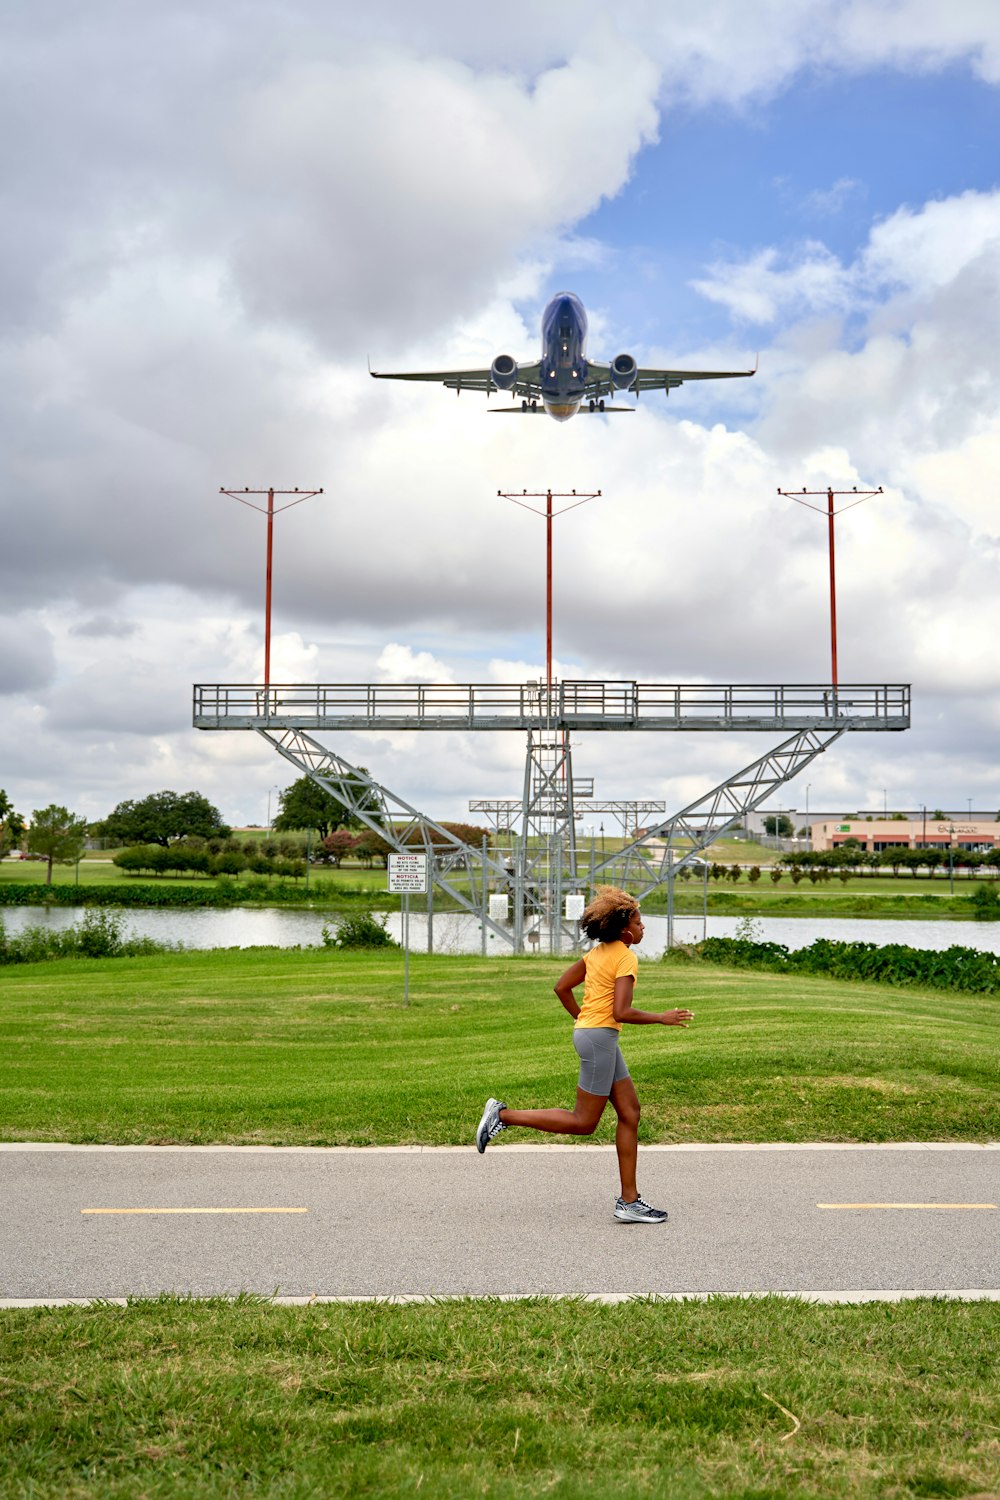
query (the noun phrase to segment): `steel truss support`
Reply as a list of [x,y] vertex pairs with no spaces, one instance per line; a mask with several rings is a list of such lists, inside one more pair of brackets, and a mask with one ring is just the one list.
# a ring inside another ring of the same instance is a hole
[[[302,730],[257,730],[286,760],[339,800],[353,816],[401,852],[425,851],[431,880],[502,942],[523,950],[526,919],[547,923],[552,953],[559,952],[563,935],[576,936],[561,914],[563,892],[604,877],[630,889],[640,900],[659,887],[667,885],[668,945],[673,941],[674,881],[680,870],[697,861],[704,850],[796,776],[844,733],[846,728],[800,731],[587,872],[586,881],[578,870],[574,827],[572,760],[569,735],[563,731],[532,730],[528,733],[521,831],[512,867],[487,851],[473,849],[332,750],[325,748]],[[513,896],[513,930],[488,916],[490,885]]]
[[487,900],[491,879],[499,890],[512,890],[512,872],[482,849],[477,851],[372,779],[370,775],[299,730],[261,730],[257,732],[296,768],[341,802],[348,812],[400,852],[414,853],[421,850],[426,854],[430,881],[451,896],[461,908],[477,918],[489,931],[509,945],[512,941],[511,930],[490,919]]
[[[736,825],[806,767],[846,731],[842,728],[829,731],[804,730],[794,735],[668,819],[648,830],[643,836],[595,867],[595,876],[603,872],[628,889],[640,900],[663,884],[667,884],[668,947],[673,941],[674,881],[680,870],[696,861],[702,851]],[[652,845],[658,857],[650,858]]]
[[523,946],[525,917],[535,915],[548,923],[551,952],[560,952],[562,926],[561,909],[564,880],[574,890],[578,882],[574,809],[574,791],[570,737],[566,731],[554,729],[530,729],[527,735],[524,782],[521,810],[521,837],[515,859],[514,949],[519,952]]

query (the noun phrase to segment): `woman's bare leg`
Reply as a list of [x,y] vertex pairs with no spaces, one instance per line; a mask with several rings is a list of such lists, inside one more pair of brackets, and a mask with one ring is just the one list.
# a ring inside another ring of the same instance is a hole
[[621,1196],[625,1203],[634,1203],[639,1196],[636,1181],[637,1159],[637,1135],[641,1109],[631,1076],[613,1083],[610,1099],[618,1118],[615,1141],[621,1180]]
[[500,1119],[507,1127],[525,1127],[548,1133],[559,1133],[577,1135],[590,1135],[596,1129],[608,1101],[606,1096],[591,1094],[577,1087],[576,1107],[572,1110],[557,1109],[520,1110],[505,1108],[500,1111]]

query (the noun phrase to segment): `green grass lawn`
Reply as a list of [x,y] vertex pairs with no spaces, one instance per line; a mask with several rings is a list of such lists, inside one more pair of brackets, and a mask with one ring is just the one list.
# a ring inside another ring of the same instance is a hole
[[[0,1311],[0,1495],[25,1500],[229,1500],[245,1494],[288,1500],[349,1496],[511,1497],[778,1500],[784,1497],[996,1496],[1000,1491],[1000,1307],[930,1301],[831,1308],[772,1298],[602,1305],[540,1301],[295,1307],[166,1298],[127,1306]],[[402,954],[254,950],[24,965],[0,973],[0,1137],[9,1140],[467,1144],[487,1091],[527,1104],[571,1101],[577,1073],[567,1018],[549,988],[560,964],[545,960],[412,956],[410,1008],[402,1007]],[[625,1043],[644,1107],[643,1140],[984,1139],[1000,1135],[997,1002],[943,994],[727,971],[705,963],[644,963],[640,999],[650,1009],[686,1004],[697,1013],[691,1029],[632,1028]]]
[[[402,953],[262,950],[194,952],[142,959],[68,960],[7,968],[1,978],[0,1039],[5,1085],[0,1100],[0,1138],[89,1142],[259,1142],[281,1144],[464,1143],[489,1093],[525,1107],[573,1102],[577,1068],[568,1019],[550,990],[562,964],[540,959],[411,955],[411,1006],[402,1007]],[[645,962],[640,969],[639,1004],[653,1010],[685,1005],[697,1016],[692,1028],[628,1027],[624,1044],[643,1104],[642,1138],[647,1141],[988,1139],[1000,1136],[1000,1010],[995,999],[720,969],[713,965]],[[608,1120],[596,1139],[612,1139]]]
[[278,1307],[165,1300],[130,1305],[0,1312],[0,1439],[4,1454],[0,1494],[34,1500],[171,1500],[175,1498],[421,1496],[451,1500],[487,1494],[512,1500],[659,1497],[663,1500],[779,1500],[783,1497],[995,1496],[1000,1490],[1000,1396],[996,1305],[926,1302],[860,1307],[815,1307],[779,1299],[719,1299],[706,1304],[458,1303],[436,1305]]

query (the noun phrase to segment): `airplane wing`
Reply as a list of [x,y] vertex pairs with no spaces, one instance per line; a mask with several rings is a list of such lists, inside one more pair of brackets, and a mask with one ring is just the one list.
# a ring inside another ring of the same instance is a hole
[[[647,391],[663,390],[666,394],[686,381],[751,377],[756,374],[756,365],[753,369],[730,371],[716,371],[638,368],[631,384],[619,393],[627,396]],[[588,360],[585,396],[595,397],[612,395],[610,365]]]
[[[492,378],[490,369],[437,371],[431,372],[379,372],[369,369],[371,378],[437,382],[459,393],[464,390],[474,391],[489,394],[500,389]],[[518,366],[516,383],[509,390],[510,396],[524,398],[539,397],[541,393],[539,361]]]
[[637,391],[658,390],[662,389],[666,392],[689,380],[704,380],[751,377],[756,374],[756,368],[744,370],[730,371],[658,370],[640,367],[637,372],[633,388]]

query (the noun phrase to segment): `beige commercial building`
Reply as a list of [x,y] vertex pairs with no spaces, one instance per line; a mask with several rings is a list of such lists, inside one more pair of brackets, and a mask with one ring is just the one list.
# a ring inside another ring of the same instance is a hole
[[910,848],[955,848],[987,852],[1000,845],[1000,822],[960,819],[944,820],[928,818],[894,820],[890,819],[828,820],[810,825],[812,848],[816,850],[830,850],[852,839],[869,852],[877,852],[885,848],[900,845]]

